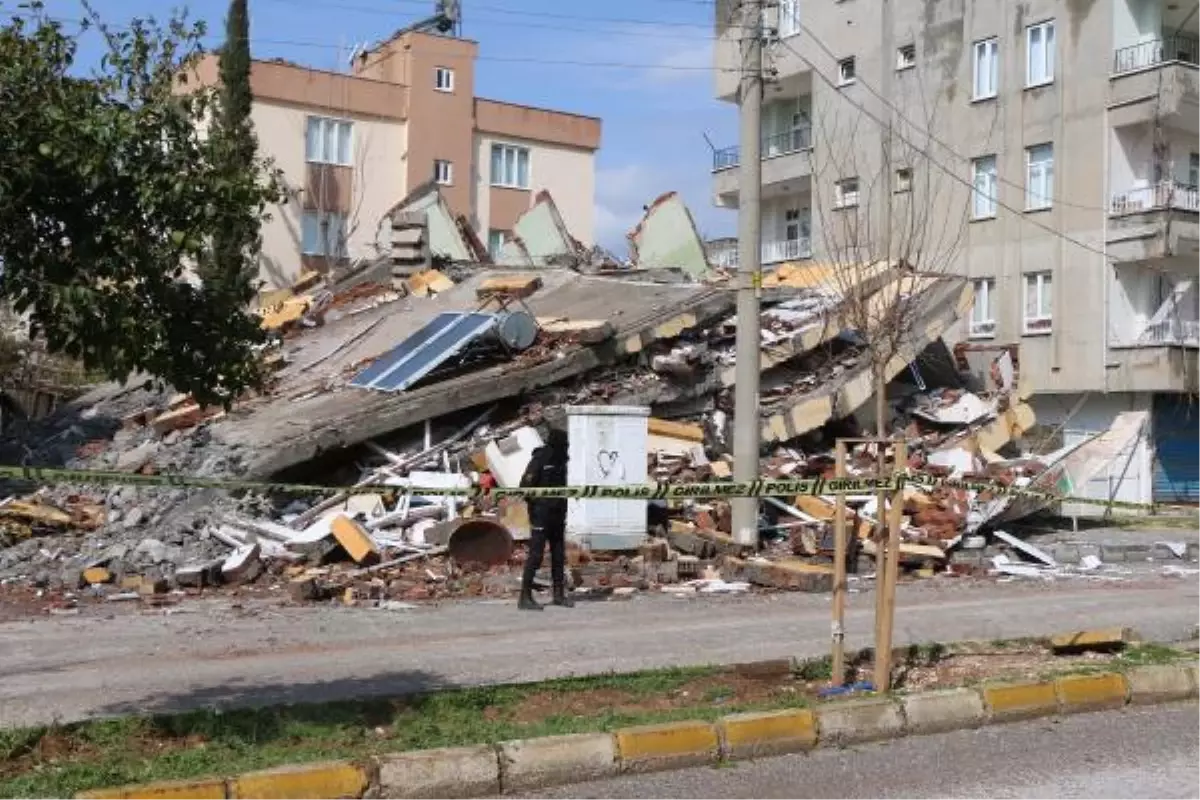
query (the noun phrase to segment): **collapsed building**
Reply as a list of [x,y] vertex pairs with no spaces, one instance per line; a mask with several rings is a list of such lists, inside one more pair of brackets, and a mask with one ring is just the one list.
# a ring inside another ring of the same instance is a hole
[[[673,192],[656,199],[630,235],[631,258],[624,261],[572,238],[548,193],[540,194],[494,260],[433,186],[424,186],[388,212],[394,245],[390,258],[353,265],[341,275],[306,274],[294,287],[262,297],[262,324],[273,333],[271,388],[224,411],[197,405],[190,397],[126,386],[101,386],[21,439],[8,462],[227,479],[380,486],[380,491],[319,496],[202,488],[64,485],[19,487],[0,506],[0,581],[68,593],[87,585],[114,599],[253,583],[287,586],[297,601],[336,595],[353,604],[511,592],[529,528],[523,502],[409,494],[402,487],[466,488],[486,480],[503,487],[516,485],[548,419],[599,408],[635,410],[638,450],[622,480],[673,482],[724,480],[732,475],[735,294],[722,267],[710,263],[687,208]],[[1062,490],[1086,482],[1128,443],[1140,421],[1124,418],[1105,434],[1043,457],[1023,452],[1022,439],[1036,424],[1021,382],[1018,348],[972,349],[944,338],[972,304],[971,288],[961,277],[918,275],[910,264],[861,264],[848,283],[833,264],[784,264],[766,277],[762,292],[762,474],[771,477],[831,477],[833,440],[868,430],[876,377],[849,305],[889,308],[904,300],[909,321],[884,369],[892,432],[908,441],[908,467],[940,475]],[[763,502],[762,548],[741,547],[731,538],[728,503],[702,500],[639,507],[615,538],[597,536],[583,513],[569,517],[571,574],[577,587],[602,592],[660,586],[672,591],[743,591],[752,586],[824,590],[831,584],[833,498],[780,496]],[[905,489],[901,562],[916,569],[947,571],[955,548],[981,546],[978,534],[1045,509],[1049,502],[942,487]],[[874,496],[849,496],[853,557],[873,558],[872,528],[880,514]],[[851,451],[850,474],[873,474],[876,453],[865,445]]]

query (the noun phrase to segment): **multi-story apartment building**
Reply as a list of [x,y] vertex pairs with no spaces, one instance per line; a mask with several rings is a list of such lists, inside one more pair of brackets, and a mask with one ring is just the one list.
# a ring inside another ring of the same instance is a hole
[[[1198,303],[1198,29],[1198,0],[763,0],[761,13],[767,71],[762,122],[762,263],[827,257],[849,227],[876,238],[867,251],[880,255],[885,218],[893,220],[893,241],[925,235],[916,248],[937,267],[968,276],[975,286],[975,308],[958,333],[965,340],[1019,345],[1020,368],[1041,423],[1061,428],[1067,444],[1107,427],[1119,411],[1143,410],[1149,420],[1138,441],[1088,493],[1136,501],[1200,500],[1197,391]],[[717,0],[716,94],[723,101],[738,99],[742,0]],[[738,207],[738,150],[734,147],[714,153],[713,188],[718,206]]]
[[[434,180],[453,212],[465,215],[482,241],[497,252],[520,214],[529,208],[540,189],[550,191],[571,233],[584,244],[593,244],[595,156],[600,144],[600,119],[474,96],[477,42],[423,32],[406,32],[355,58],[351,73],[328,72],[281,61],[254,61],[251,72],[252,118],[261,151],[281,169],[292,195],[288,203],[272,210],[272,219],[263,229],[262,277],[269,287],[288,286],[304,269],[324,270],[336,262],[391,252],[391,227],[380,223],[389,210],[415,188]],[[208,56],[196,66],[201,84],[217,82],[217,57]]]

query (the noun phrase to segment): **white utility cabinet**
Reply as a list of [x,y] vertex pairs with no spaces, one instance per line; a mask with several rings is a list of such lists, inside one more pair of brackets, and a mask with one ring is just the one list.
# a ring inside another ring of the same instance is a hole
[[[568,485],[616,485],[643,484],[647,482],[647,455],[649,408],[634,406],[569,406],[565,408],[568,419],[569,454]],[[609,499],[570,499],[568,503],[567,536],[589,550],[633,550],[644,542],[647,535],[647,502],[643,500]]]

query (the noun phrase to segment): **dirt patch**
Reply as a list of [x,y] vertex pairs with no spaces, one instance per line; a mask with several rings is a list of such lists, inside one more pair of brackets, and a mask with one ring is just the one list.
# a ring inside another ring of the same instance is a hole
[[[1051,673],[1109,665],[1121,657],[1119,653],[1088,652],[1076,655],[1056,655],[1038,644],[992,647],[968,647],[963,651],[911,658],[897,666],[893,682],[894,688],[910,691],[920,691],[976,684],[985,680],[1002,681],[1037,680]],[[860,679],[870,679],[870,670],[863,670]]]
[[730,672],[701,677],[682,682],[678,687],[662,692],[640,691],[609,688],[557,691],[541,691],[530,694],[506,710],[508,718],[520,724],[533,724],[552,717],[568,716],[579,717],[622,716],[701,708],[720,708],[731,706],[776,704],[811,693],[804,682],[792,677],[757,678],[740,675]]

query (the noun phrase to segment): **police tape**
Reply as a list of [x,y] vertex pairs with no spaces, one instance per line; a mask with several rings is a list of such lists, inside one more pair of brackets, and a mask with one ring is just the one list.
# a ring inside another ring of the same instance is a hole
[[853,495],[895,491],[907,486],[925,490],[954,489],[990,495],[995,498],[1022,497],[1049,502],[1065,502],[1142,510],[1169,506],[1070,496],[1010,485],[997,481],[953,479],[914,471],[883,477],[772,479],[677,484],[589,485],[558,487],[425,487],[387,484],[363,484],[351,487],[279,482],[238,480],[166,474],[153,474],[8,465],[0,465],[0,477],[47,485],[57,484],[112,485],[188,489],[212,489],[266,493],[323,495],[388,493],[402,495],[508,498],[664,500]]

